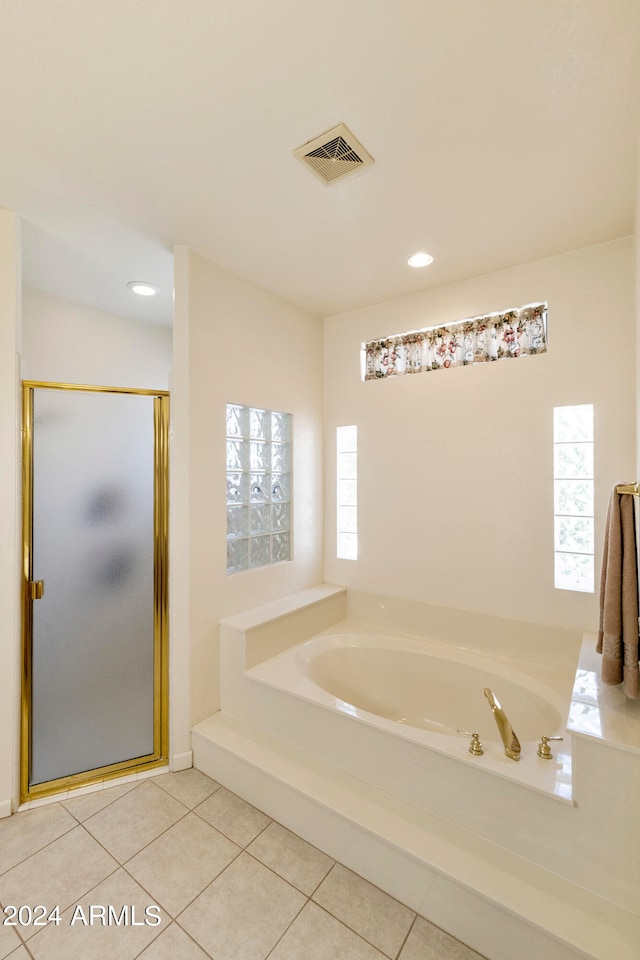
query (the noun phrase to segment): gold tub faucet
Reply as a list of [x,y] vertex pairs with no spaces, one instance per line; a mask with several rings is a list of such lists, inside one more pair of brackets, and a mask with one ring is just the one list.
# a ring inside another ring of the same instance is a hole
[[484,688],[484,694],[489,703],[498,727],[504,746],[506,756],[516,761],[520,759],[521,748],[520,743],[510,723],[499,702],[490,688]]

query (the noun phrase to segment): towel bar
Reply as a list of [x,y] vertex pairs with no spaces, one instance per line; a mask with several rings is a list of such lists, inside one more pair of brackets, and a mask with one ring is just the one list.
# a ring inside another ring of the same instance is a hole
[[637,481],[632,484],[620,484],[616,486],[616,492],[619,494],[627,494],[636,496],[640,496],[640,482]]

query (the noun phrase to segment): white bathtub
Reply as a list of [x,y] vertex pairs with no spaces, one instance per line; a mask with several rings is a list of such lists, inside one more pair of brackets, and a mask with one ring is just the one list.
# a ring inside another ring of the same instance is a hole
[[440,651],[426,651],[422,641],[398,640],[371,635],[339,634],[314,638],[303,644],[296,656],[297,663],[313,683],[335,698],[337,709],[355,708],[359,715],[373,715],[413,727],[438,733],[455,734],[461,729],[479,733],[482,740],[489,742],[498,740],[498,729],[482,690],[489,686],[497,696],[521,742],[540,740],[542,730],[547,737],[561,734],[563,705],[551,690],[505,666],[465,652],[463,659],[457,650],[445,658]]
[[[291,648],[247,671],[246,677],[389,733],[568,801],[571,797],[571,763],[569,739],[553,744],[553,760],[541,760],[537,755],[537,746],[542,736],[563,737],[569,707],[570,679],[532,663],[524,665],[504,656],[491,656],[442,642],[381,633],[361,632],[344,623]],[[483,691],[486,686],[492,689],[507,715],[523,748],[519,762],[506,757],[495,720]],[[485,752],[481,758],[469,754],[470,737],[459,730],[479,734]]]

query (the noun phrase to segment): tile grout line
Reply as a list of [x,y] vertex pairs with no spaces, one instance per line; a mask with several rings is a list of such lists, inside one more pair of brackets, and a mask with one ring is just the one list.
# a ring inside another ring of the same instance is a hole
[[268,960],[268,959],[286,934],[291,928],[303,911],[307,906],[309,902],[309,898],[307,898],[285,929],[273,945],[263,959]]
[[[269,822],[250,840],[249,840],[247,844],[243,845],[223,831],[219,826],[216,826],[204,817],[202,814],[198,813],[197,807],[190,811],[195,814],[201,820],[209,826],[216,830],[220,834],[228,840],[233,843],[237,846],[243,851],[268,828],[273,821],[269,818]],[[241,800],[243,803],[247,803],[247,806],[253,806],[244,801],[241,798],[234,794],[230,794],[237,799]],[[262,814],[262,816],[268,817],[268,815],[258,810],[258,808],[253,807],[253,809]],[[206,803],[206,800],[203,800],[202,803]],[[202,805],[203,804],[198,804],[198,807]],[[211,799],[209,797],[205,799]]]
[[[172,922],[178,923],[178,919],[215,881],[219,879],[228,867],[237,860],[240,855],[245,852],[243,848],[239,848],[238,852],[229,863],[218,872],[187,904],[174,917],[165,906],[162,907],[170,918]],[[134,882],[143,889],[152,900],[156,899],[138,879],[126,869],[126,864],[121,867]]]
[[[157,837],[150,841],[134,853],[124,861],[120,861],[118,857],[103,844],[101,840],[94,836],[89,829],[84,826],[84,824],[80,824],[86,832],[88,836],[98,844],[116,863],[118,869],[124,869],[126,864],[145,849],[152,843],[161,836],[163,836],[171,827],[185,818],[182,815],[175,823],[163,830]],[[112,871],[110,875],[116,871]]]
[[398,951],[396,955],[396,960],[400,960],[401,955],[412,932],[417,922],[418,915],[416,912],[405,937],[402,942]]
[[[67,797],[63,800],[57,801],[63,808],[80,823],[85,822],[79,820],[72,810],[69,810],[66,805],[67,801],[79,800],[85,797],[94,796],[98,796],[103,792],[107,792],[108,789],[116,789],[116,786],[111,788],[107,788],[103,791],[95,791],[89,794],[83,794],[73,797]],[[126,791],[119,796],[112,799],[106,804],[94,813],[85,818],[87,820],[99,813],[107,809],[119,800],[134,792],[140,784],[138,783],[132,783],[130,789]]]
[[205,955],[209,960],[215,960],[211,954],[196,940],[194,938],[180,923],[178,919],[173,921],[180,931],[186,935]]
[[[222,784],[219,783],[211,778],[208,778],[215,784],[214,789],[205,797],[197,802],[195,806],[198,806],[206,801],[221,789],[223,789]],[[152,782],[154,782],[156,786],[160,787],[166,794],[177,800],[187,807],[187,804],[180,800],[160,783],[155,781],[161,780],[163,775],[161,775],[157,778],[147,778]],[[188,808],[193,811],[195,808]],[[193,770],[197,768],[189,768]]]
[[[205,949],[203,945],[193,938],[181,923],[180,918],[186,911],[191,906],[218,880],[222,877],[225,872],[236,862],[243,853],[250,857],[255,862],[269,870],[279,879],[291,886],[295,891],[305,897],[306,895],[283,877],[278,874],[269,867],[250,854],[246,848],[236,844],[239,848],[237,853],[230,862],[197,893],[172,921],[179,927],[179,929],[183,932],[212,960],[212,955]],[[308,903],[309,897],[308,897],[287,927],[283,932],[276,943],[281,939],[300,913]],[[275,943],[263,960],[266,960],[276,945]],[[217,829],[202,818],[201,819],[215,830]],[[232,842],[230,838],[223,834],[220,834]],[[257,834],[255,839],[261,834]],[[249,843],[253,843],[252,839]]]
[[368,885],[390,900],[402,907],[414,915],[414,919],[420,915],[410,907],[372,882],[366,879],[360,874],[340,862],[336,860],[335,863]]
[[255,842],[259,837],[263,835],[266,831],[275,821],[270,818],[269,821],[256,835],[243,849],[247,850],[249,846]]
[[[32,951],[30,949],[28,945],[28,941],[24,941],[23,943],[23,947],[26,951],[30,959],[30,960],[34,960],[34,955]],[[10,960],[11,955],[6,959]]]
[[[86,831],[105,851],[121,868],[127,863],[158,839],[174,826],[185,818],[191,811],[183,802],[175,800],[185,809],[185,813],[180,816],[172,823],[165,828],[155,837],[139,849],[124,861],[120,861],[118,857],[111,851],[96,837],[92,833],[85,825],[90,820],[104,811],[98,811],[80,824]],[[122,799],[129,794],[125,794],[124,796],[117,799]]]
[[[203,953],[208,960],[214,960],[211,954],[199,943],[191,935],[179,922],[178,920],[174,918],[164,931],[161,932],[158,937],[151,941],[152,944],[163,935],[169,928],[172,924],[176,927]],[[132,960],[137,960],[151,944],[146,945]]]
[[[19,940],[18,946],[11,951],[12,953],[21,946],[26,946],[26,942],[19,931],[19,927],[17,926],[13,928],[18,936]],[[0,908],[1,906],[4,914],[5,907],[6,909],[7,904],[0,902]],[[12,955],[10,954],[7,956],[9,957]]]
[[[418,914],[406,905],[375,885],[336,860],[331,868],[313,893],[310,898],[314,904],[320,907],[330,916],[337,920],[367,943],[369,944],[390,960],[398,960],[399,955],[405,944],[410,932],[418,918]],[[386,898],[407,910],[413,915],[408,931],[399,949],[393,958],[378,946],[377,946],[360,933],[345,920],[332,913],[330,909],[317,901],[313,899],[319,888],[329,876],[335,866],[339,866],[380,893]]]
[[378,946],[357,931],[344,920],[336,916],[326,907],[314,900],[313,899],[313,904],[322,910],[356,936],[361,940],[366,943],[378,952],[383,957],[387,958],[387,960],[395,960],[391,956],[384,951],[380,946]]
[[76,823],[51,840],[47,842],[19,861],[0,873],[0,878],[3,877],[12,870],[23,864],[32,857],[41,852],[54,843],[74,830],[79,825],[76,820]]

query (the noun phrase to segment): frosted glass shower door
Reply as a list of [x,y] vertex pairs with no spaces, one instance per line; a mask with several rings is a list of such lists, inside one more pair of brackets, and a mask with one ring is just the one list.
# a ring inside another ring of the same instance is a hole
[[158,448],[158,402],[157,395],[39,387],[31,392],[30,569],[27,583],[31,640],[29,647],[29,794],[39,785],[68,778],[90,780],[97,770],[153,761],[159,758],[160,665],[158,571]]

